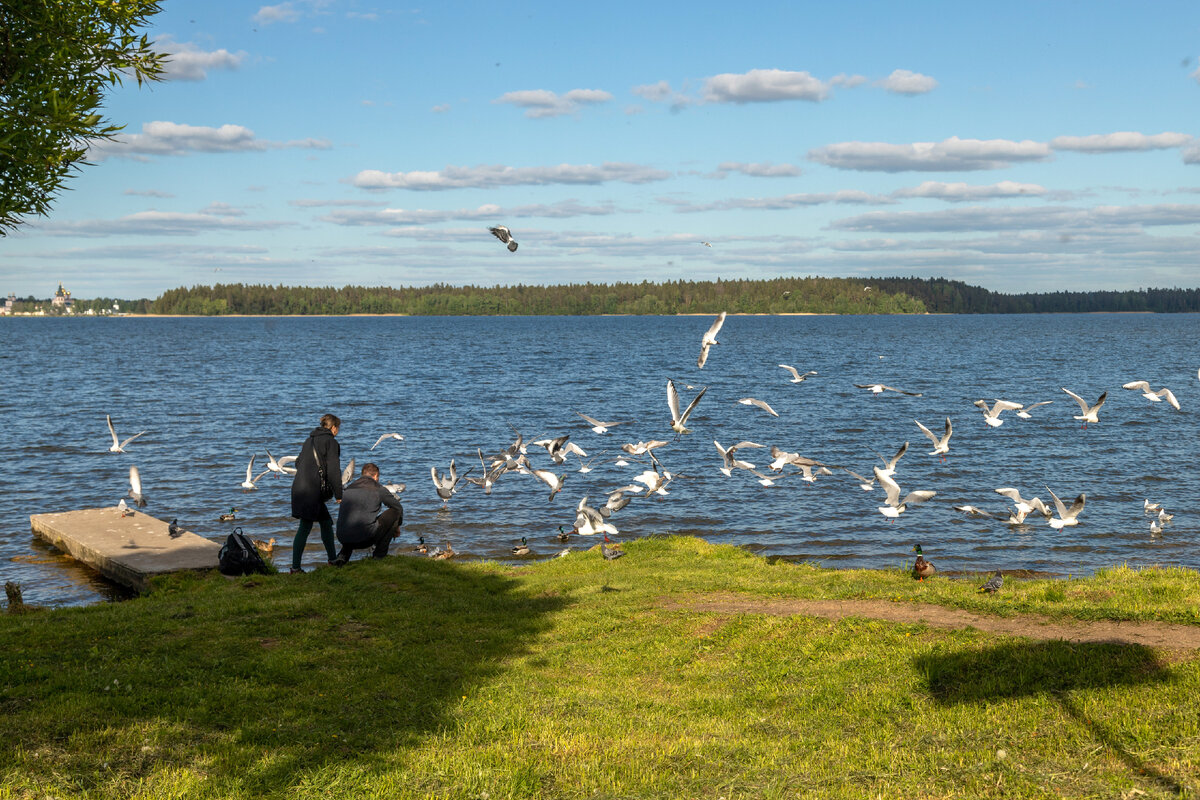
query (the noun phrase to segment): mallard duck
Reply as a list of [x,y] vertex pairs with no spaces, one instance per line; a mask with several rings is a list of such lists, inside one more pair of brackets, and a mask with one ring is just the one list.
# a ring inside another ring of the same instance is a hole
[[228,513],[223,513],[219,515],[219,521],[233,521],[237,519],[236,516],[237,509],[232,507]]
[[428,547],[425,541],[422,536],[420,536],[418,545],[414,548],[414,552],[417,552],[423,554],[428,554]]
[[936,569],[933,564],[924,558],[922,549],[919,543],[913,546],[913,550],[917,555],[912,571],[913,577],[921,581],[927,577],[931,577],[936,573]]
[[275,538],[271,537],[268,541],[264,541],[257,539],[253,539],[252,542],[256,549],[264,555],[268,556],[272,554],[274,546],[276,542]]
[[445,560],[451,558],[456,555],[450,543],[447,543],[444,550],[440,549],[430,554],[430,557],[439,560]]
[[521,544],[513,547],[511,551],[514,556],[522,556],[530,554],[531,550],[527,543],[526,537],[521,537]]
[[569,537],[571,533],[575,532],[574,528],[571,532],[569,532],[564,530],[564,526],[560,525],[558,527],[559,534],[556,534],[556,539],[561,542],[565,542],[569,541]]

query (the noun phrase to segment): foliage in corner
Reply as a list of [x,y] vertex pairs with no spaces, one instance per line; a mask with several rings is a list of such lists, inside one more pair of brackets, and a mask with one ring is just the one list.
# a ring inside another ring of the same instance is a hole
[[162,78],[166,55],[153,50],[148,35],[136,33],[160,10],[160,0],[6,0],[0,4],[0,237],[8,234],[30,215],[45,215],[71,172],[87,164],[86,155],[91,143],[112,138],[122,127],[104,118],[100,111],[106,90],[133,76],[139,84]]

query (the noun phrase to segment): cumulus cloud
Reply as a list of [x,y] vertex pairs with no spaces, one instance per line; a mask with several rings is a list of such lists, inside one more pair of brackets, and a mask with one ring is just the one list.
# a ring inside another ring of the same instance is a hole
[[842,73],[830,78],[829,85],[842,88],[854,88],[862,85],[868,82],[868,78],[861,75],[849,75]]
[[1168,132],[1152,135],[1126,131],[1107,134],[1098,134],[1080,137],[1064,136],[1056,137],[1050,141],[1050,146],[1057,150],[1066,150],[1090,153],[1102,153],[1164,149],[1179,147],[1186,145],[1193,141],[1193,137],[1183,133]]
[[329,141],[318,139],[308,139],[285,142],[275,142],[257,139],[253,131],[243,126],[228,124],[217,127],[195,126],[164,121],[155,121],[143,124],[141,133],[119,135],[117,140],[99,142],[89,150],[89,157],[99,160],[109,157],[137,158],[151,156],[185,155],[191,153],[210,153],[251,152],[284,148],[329,149]]
[[205,79],[209,70],[221,69],[236,70],[248,56],[243,50],[233,53],[225,49],[206,51],[192,43],[179,43],[169,36],[164,36],[155,41],[155,47],[170,56],[165,70],[165,76],[168,80],[201,81]]
[[972,185],[962,182],[950,183],[926,181],[917,186],[896,190],[891,195],[897,198],[930,198],[953,202],[974,201],[997,198],[1008,198],[1022,196],[1044,196],[1048,193],[1044,187],[1034,184],[1003,181],[990,185]]
[[718,166],[716,171],[710,177],[723,178],[733,171],[747,176],[772,178],[785,177],[798,177],[801,173],[801,169],[795,165],[787,164],[774,164],[770,162],[754,163],[732,162],[722,162]]
[[254,22],[264,25],[280,22],[296,22],[301,16],[301,12],[293,2],[286,2],[275,5],[262,6],[253,17]]
[[1026,140],[1020,141],[963,139],[953,137],[940,142],[919,142],[908,144],[894,144],[879,142],[850,142],[838,143],[811,150],[808,155],[810,159],[838,169],[891,172],[914,171],[966,171],[1000,169],[1020,162],[1043,161],[1052,154],[1048,144]]
[[472,167],[449,166],[439,171],[419,171],[390,173],[378,170],[363,170],[348,181],[355,186],[368,190],[399,189],[430,191],[466,188],[487,188],[522,185],[587,184],[594,185],[609,182],[641,184],[664,180],[671,176],[667,172],[638,164],[615,162],[606,162],[598,166],[562,164],[553,166],[513,167],[498,165],[480,165]]
[[876,82],[876,85],[892,93],[912,96],[930,92],[938,86],[938,82],[932,77],[908,70],[902,69],[896,69],[886,78]]
[[597,89],[574,89],[560,95],[552,91],[539,89],[508,92],[492,102],[500,104],[510,104],[526,109],[525,116],[531,118],[546,118],[567,115],[578,112],[581,106],[598,104],[610,101],[613,97],[609,92]]
[[1200,164],[1200,142],[1191,145],[1183,150],[1183,160],[1185,164]]
[[671,98],[674,93],[667,81],[662,80],[654,84],[639,85],[632,88],[632,93],[651,102],[663,102]]
[[395,226],[426,225],[459,220],[489,220],[531,218],[567,218],[583,216],[605,216],[619,212],[611,203],[594,206],[583,205],[573,199],[551,204],[535,204],[505,208],[494,204],[485,204],[478,207],[448,210],[408,209],[382,209],[374,211],[335,211],[321,219],[325,221],[344,226],[362,226],[385,225]]
[[828,97],[829,86],[806,71],[787,71],[775,69],[756,69],[742,74],[726,73],[707,78],[704,83],[703,98],[706,102],[741,104],[759,102],[773,102],[790,100],[821,101]]

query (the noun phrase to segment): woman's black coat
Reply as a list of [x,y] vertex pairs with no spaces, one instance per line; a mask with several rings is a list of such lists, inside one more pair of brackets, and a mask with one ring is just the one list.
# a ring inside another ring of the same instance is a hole
[[340,459],[340,447],[330,430],[319,426],[310,435],[303,445],[295,464],[297,471],[292,484],[292,516],[298,519],[316,521],[326,516],[328,511],[325,505],[326,499],[321,497],[321,481],[313,451],[324,465],[328,481],[333,490],[333,496],[339,500],[342,498],[342,489]]

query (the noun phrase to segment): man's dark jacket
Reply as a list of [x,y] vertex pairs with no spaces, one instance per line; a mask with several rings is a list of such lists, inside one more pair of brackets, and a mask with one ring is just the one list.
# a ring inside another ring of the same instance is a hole
[[400,524],[403,520],[403,507],[393,494],[369,476],[361,476],[345,488],[337,522],[337,538],[341,543],[353,545],[374,541],[378,531],[377,519],[383,505],[396,509],[400,514]]

